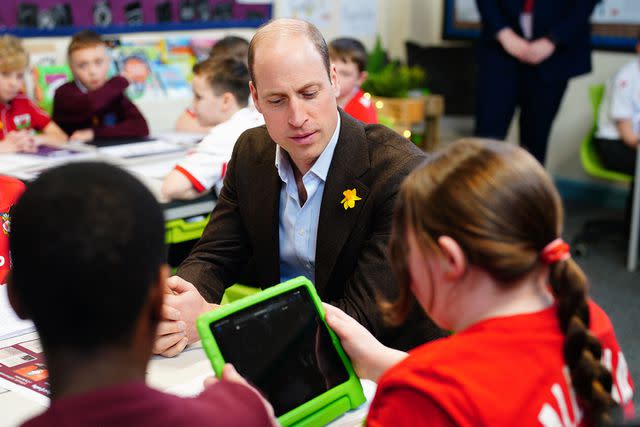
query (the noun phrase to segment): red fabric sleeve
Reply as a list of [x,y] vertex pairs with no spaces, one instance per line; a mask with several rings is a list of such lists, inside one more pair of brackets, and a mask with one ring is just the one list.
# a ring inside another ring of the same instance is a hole
[[411,426],[452,427],[457,426],[446,412],[428,396],[411,389],[405,388],[385,388],[379,389],[371,405],[366,421],[366,427]]
[[32,101],[29,98],[27,101],[29,110],[31,117],[31,128],[41,132],[52,120],[50,116],[46,112],[40,108]]

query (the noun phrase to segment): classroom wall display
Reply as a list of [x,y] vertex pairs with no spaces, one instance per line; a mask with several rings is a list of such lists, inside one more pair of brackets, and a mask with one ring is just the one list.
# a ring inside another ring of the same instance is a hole
[[[592,29],[592,45],[597,49],[620,50],[633,51],[640,34],[640,0],[601,0],[596,7],[591,17]],[[478,11],[475,0],[445,0],[443,35],[443,39],[473,39],[478,37],[481,25]]]
[[260,2],[241,0],[53,0],[2,0],[0,11],[0,33],[11,33],[21,37],[70,35],[81,29],[91,28],[101,33],[116,33],[158,31],[187,30],[210,28],[250,28],[257,27],[272,17],[272,6],[270,0]]

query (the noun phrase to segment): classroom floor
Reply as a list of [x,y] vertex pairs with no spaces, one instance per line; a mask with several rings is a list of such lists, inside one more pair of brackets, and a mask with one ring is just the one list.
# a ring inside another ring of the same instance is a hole
[[[636,385],[634,400],[636,408],[640,408],[640,393],[638,387],[640,380],[640,270],[632,273],[626,270],[628,232],[597,236],[597,241],[588,245],[586,254],[575,258],[587,275],[591,284],[591,294],[594,299],[608,314],[615,328],[617,336],[630,368],[631,375]],[[568,242],[578,233],[585,221],[597,219],[612,219],[622,221],[624,216],[623,211],[575,203],[566,203],[565,238]]]

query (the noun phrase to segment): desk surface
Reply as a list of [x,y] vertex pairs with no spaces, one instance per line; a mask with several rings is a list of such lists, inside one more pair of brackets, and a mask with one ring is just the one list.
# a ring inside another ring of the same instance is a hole
[[[147,382],[151,387],[181,396],[193,396],[203,390],[203,379],[214,374],[208,359],[199,343],[195,343],[175,358],[166,358],[159,356],[154,356],[149,364],[147,374]],[[47,399],[21,387],[10,383],[0,378],[0,411],[3,426],[16,426],[43,411],[47,404]],[[347,413],[330,424],[331,427],[361,426],[368,408],[368,404],[375,393],[375,384],[370,381],[363,380],[363,387],[368,401],[357,409]],[[0,342],[0,349],[9,346],[38,338],[36,333],[30,333],[21,336],[8,339]]]
[[46,157],[22,154],[0,154],[0,174],[12,175],[25,180],[32,179],[44,170],[70,161],[102,161],[118,165],[132,173],[142,181],[163,206],[166,220],[171,220],[209,214],[215,205],[214,196],[208,195],[189,201],[168,201],[162,198],[160,190],[163,178],[187,152],[202,135],[187,133],[168,132],[159,135],[154,139],[142,141],[138,143],[117,145],[108,147],[97,147],[80,144],[69,144],[69,148],[75,154]]

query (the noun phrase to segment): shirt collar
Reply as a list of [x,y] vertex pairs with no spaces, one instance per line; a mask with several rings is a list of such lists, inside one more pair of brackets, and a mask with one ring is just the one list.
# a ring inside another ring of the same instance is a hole
[[82,93],[88,93],[88,89],[77,79],[74,79],[74,82],[78,88]]
[[[341,124],[341,120],[338,112],[338,117],[337,124],[333,134],[329,142],[319,157],[314,163],[312,167],[309,171],[325,182],[328,172],[338,140]],[[286,183],[288,179],[287,169],[291,169],[289,158],[284,149],[277,145],[276,146],[275,166],[282,181]]]

